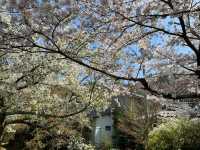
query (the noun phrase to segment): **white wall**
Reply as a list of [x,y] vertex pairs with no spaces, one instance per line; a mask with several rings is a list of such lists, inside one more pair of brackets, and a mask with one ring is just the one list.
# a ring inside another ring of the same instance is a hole
[[[112,143],[112,137],[113,127],[113,123],[112,116],[101,116],[97,118],[96,118],[94,138],[95,138],[94,141],[95,141],[95,145],[98,146],[102,144],[108,144]],[[111,128],[111,130],[110,131],[106,130],[106,126],[110,126]]]

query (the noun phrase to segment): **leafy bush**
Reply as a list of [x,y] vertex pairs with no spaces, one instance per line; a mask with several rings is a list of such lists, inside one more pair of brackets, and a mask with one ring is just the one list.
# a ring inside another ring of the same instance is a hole
[[78,137],[72,136],[70,139],[69,145],[67,147],[68,149],[73,150],[94,150],[95,149],[94,146],[93,146],[90,144],[88,144],[84,143],[84,139],[80,137],[76,136]]
[[155,128],[149,133],[148,144],[148,150],[199,150],[200,148],[200,122],[196,120],[197,121],[185,119],[174,119],[162,124]]

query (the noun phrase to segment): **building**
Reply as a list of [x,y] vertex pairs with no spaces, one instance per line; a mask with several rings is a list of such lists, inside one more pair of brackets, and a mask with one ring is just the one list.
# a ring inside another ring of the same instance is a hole
[[111,107],[110,107],[99,113],[95,111],[92,112],[93,126],[93,131],[92,140],[94,144],[97,148],[99,147],[112,145],[112,141],[113,125],[112,111]]
[[118,107],[126,111],[126,110],[130,109],[134,113],[135,106],[133,105],[138,105],[143,106],[144,111],[143,111],[138,117],[133,119],[145,119],[145,117],[155,117],[159,119],[171,118],[178,117],[197,118],[200,114],[200,105],[199,101],[191,101],[175,100],[177,101],[161,98],[163,97],[158,97],[146,95],[147,96],[138,95],[134,95],[130,96],[126,95],[121,95],[119,96],[113,97],[112,101],[111,106],[103,111],[98,113],[98,112],[93,113],[93,136],[92,138],[94,143],[96,147],[106,146],[110,147],[113,143],[114,119],[113,121],[114,116],[113,111],[113,110]]
[[108,147],[112,145],[113,145],[114,121],[114,116],[113,111],[117,108],[119,108],[123,110],[128,110],[128,109],[132,110],[134,106],[134,101],[136,101],[139,103],[142,101],[143,104],[145,99],[144,96],[138,95],[134,94],[136,95],[127,96],[129,95],[120,95],[112,98],[110,107],[100,112],[93,111],[90,115],[92,116],[93,120],[93,131],[92,140],[96,147],[100,147],[104,146]]

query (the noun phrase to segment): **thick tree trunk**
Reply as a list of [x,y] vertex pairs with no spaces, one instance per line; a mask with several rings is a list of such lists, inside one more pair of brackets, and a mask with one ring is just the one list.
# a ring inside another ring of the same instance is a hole
[[[6,117],[6,114],[4,113],[1,113],[0,116],[0,137],[1,137],[4,129],[4,125],[3,124]],[[4,111],[4,98],[2,97],[0,97],[0,107],[2,112]]]
[[200,78],[200,49],[196,55],[197,57],[197,68],[196,73],[198,77],[199,80]]
[[199,94],[200,90],[200,48],[197,54],[197,68],[196,73],[198,77],[197,82],[197,88],[196,93]]
[[4,127],[3,128],[3,124],[5,119],[5,114],[1,114],[0,117],[0,137],[2,135]]

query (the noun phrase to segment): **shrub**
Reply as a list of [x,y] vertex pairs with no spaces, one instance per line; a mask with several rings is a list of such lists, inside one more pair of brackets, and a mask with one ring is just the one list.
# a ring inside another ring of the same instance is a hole
[[174,119],[162,124],[155,128],[149,133],[148,142],[148,150],[199,150],[200,148],[200,122],[196,120],[197,121],[185,119]]

